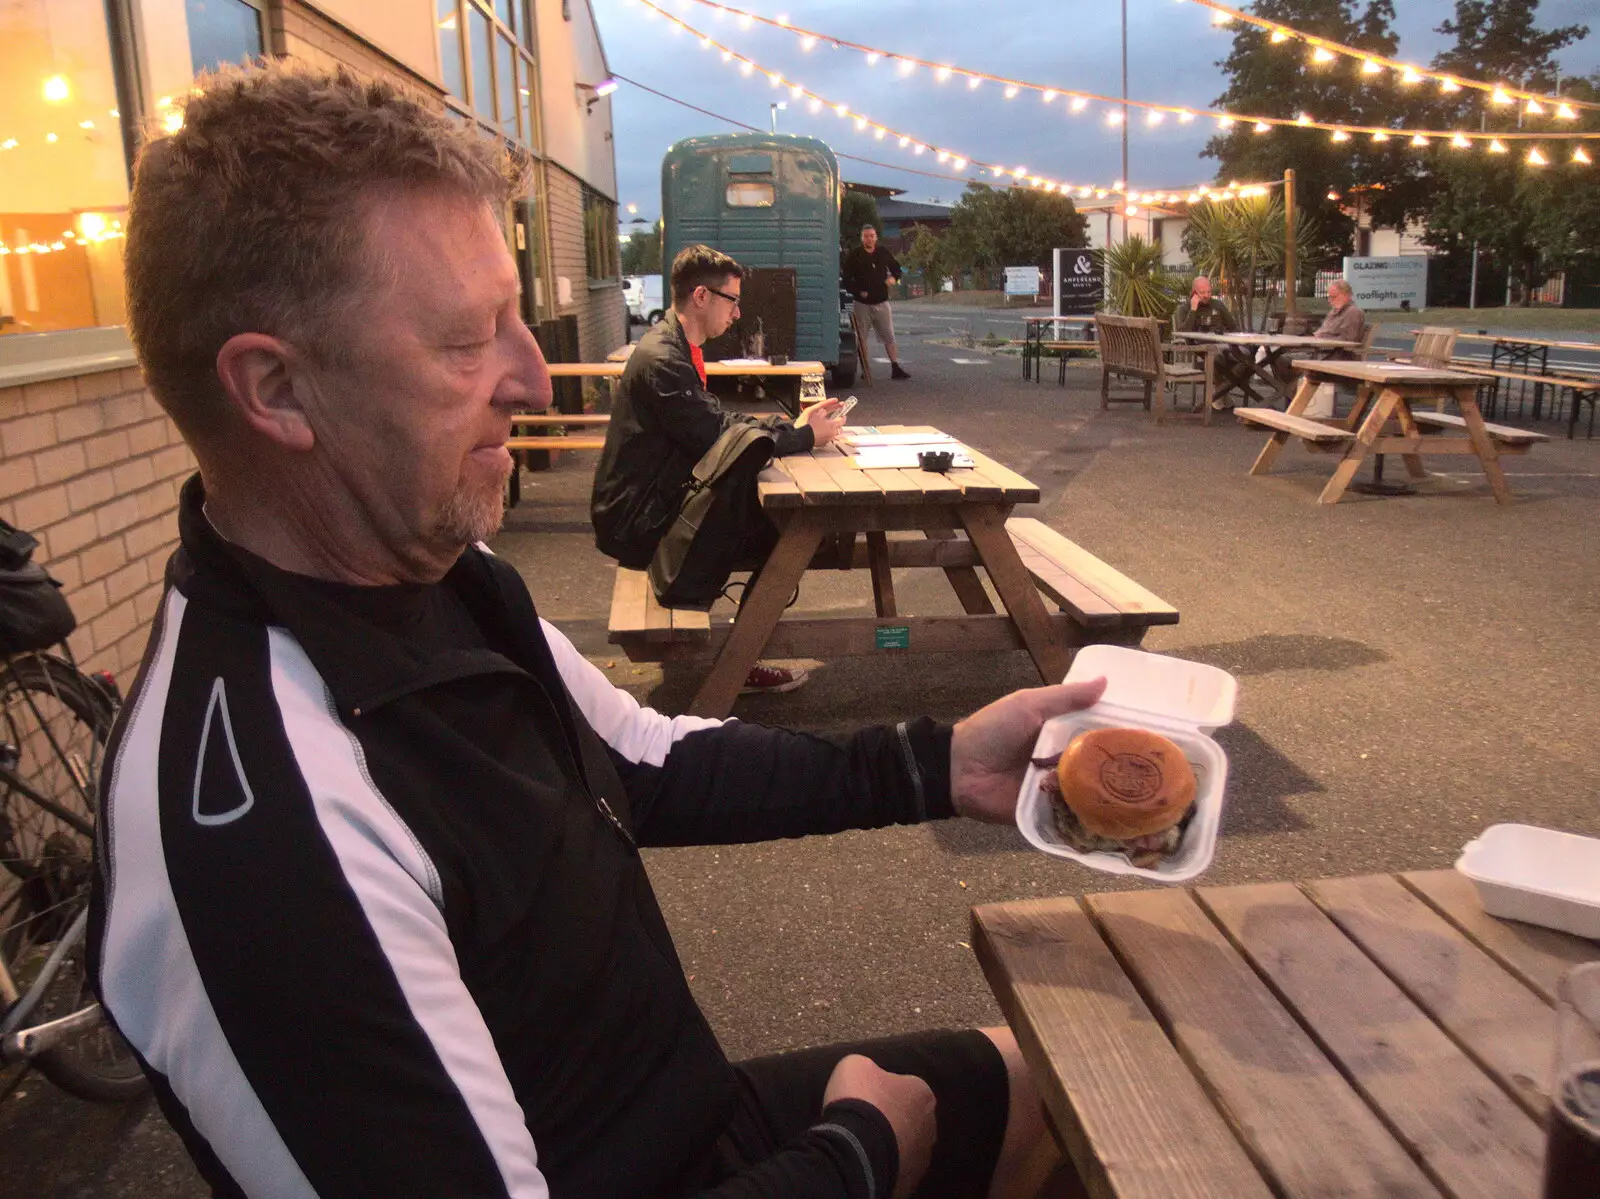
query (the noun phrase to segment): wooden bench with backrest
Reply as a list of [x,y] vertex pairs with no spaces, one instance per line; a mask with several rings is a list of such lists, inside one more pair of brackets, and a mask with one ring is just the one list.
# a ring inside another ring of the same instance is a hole
[[[1184,386],[1203,389],[1199,399],[1203,422],[1209,424],[1213,386],[1214,354],[1208,349],[1198,351],[1194,345],[1175,346],[1161,342],[1161,322],[1151,318],[1137,318],[1098,313],[1095,317],[1096,339],[1099,345],[1102,377],[1102,409],[1108,408],[1113,399],[1110,395],[1110,380],[1113,375],[1140,380],[1144,385],[1142,398],[1117,397],[1116,402],[1141,402],[1150,411],[1154,395],[1154,415],[1158,423],[1164,419],[1166,411],[1166,389]],[[1200,358],[1202,365],[1197,367],[1169,361],[1168,356],[1173,353]]]
[[1413,349],[1404,353],[1390,353],[1385,356],[1393,361],[1419,366],[1445,367],[1451,366],[1458,329],[1443,327],[1424,327],[1415,332]]
[[[1022,562],[1037,586],[1070,619],[1073,646],[1106,643],[1137,646],[1151,626],[1178,623],[1178,611],[1142,586],[1034,518],[1010,518],[1005,525]],[[608,638],[635,661],[709,658],[718,651],[727,626],[721,627],[714,642],[709,614],[700,610],[663,608],[657,601],[644,571],[616,568]],[[928,542],[919,539],[911,544],[916,551],[940,551],[927,562],[967,562],[959,553],[960,541]],[[818,552],[817,565],[837,569],[836,547],[825,544]],[[866,546],[854,541],[851,560],[854,565],[869,566]]]

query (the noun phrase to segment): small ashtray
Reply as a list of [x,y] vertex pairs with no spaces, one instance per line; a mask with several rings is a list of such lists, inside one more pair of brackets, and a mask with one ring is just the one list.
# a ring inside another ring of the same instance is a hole
[[918,459],[921,469],[928,472],[945,473],[951,468],[954,458],[953,451],[923,451],[918,453]]

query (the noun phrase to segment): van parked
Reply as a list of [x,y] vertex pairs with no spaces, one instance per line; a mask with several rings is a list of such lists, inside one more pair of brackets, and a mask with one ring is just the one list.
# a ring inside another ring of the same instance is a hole
[[839,255],[840,174],[834,152],[820,139],[784,134],[744,133],[688,138],[671,146],[662,166],[663,262],[670,263],[683,247],[701,242],[731,255],[747,270],[742,283],[741,316],[735,327],[706,347],[706,359],[782,353],[795,360],[821,361],[829,369],[835,389],[853,385],[858,365],[848,310],[841,306]]
[[651,325],[658,323],[665,314],[665,305],[663,301],[663,277],[660,273],[640,276],[626,276],[623,280],[623,290],[631,323]]

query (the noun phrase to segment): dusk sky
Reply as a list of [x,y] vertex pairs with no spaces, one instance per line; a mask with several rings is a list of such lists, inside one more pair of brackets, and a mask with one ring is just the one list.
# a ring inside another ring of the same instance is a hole
[[[792,33],[756,24],[748,29],[693,0],[657,0],[666,10],[760,64],[912,138],[1053,178],[1106,185],[1121,176],[1120,133],[1104,121],[1104,104],[1073,115],[1061,98],[1046,106],[1036,91],[1006,101],[1001,87],[987,82],[973,92],[958,77],[942,84],[925,68],[904,79],[882,62],[869,68],[862,53],[819,45],[807,53]],[[1113,0],[761,0],[731,5],[884,50],[1051,86],[1116,95],[1120,92],[1120,15]],[[788,98],[760,74],[747,77],[634,0],[592,0],[613,72],[702,108],[766,129],[772,100]],[[1206,108],[1227,86],[1216,62],[1229,52],[1231,32],[1213,27],[1209,10],[1183,0],[1128,0],[1129,97]],[[735,131],[733,127],[624,84],[613,97],[621,220],[629,221],[628,204],[652,222],[660,213],[660,162],[667,147],[682,137]],[[844,178],[905,188],[907,199],[954,201],[965,185],[958,179],[933,178],[844,158],[851,156],[940,172],[931,154],[914,157],[892,138],[880,141],[825,108],[816,115],[796,100],[779,115],[779,131],[822,137],[840,156]],[[1208,121],[1145,127],[1135,111],[1130,130],[1130,173],[1135,187],[1172,189],[1213,179],[1214,163],[1198,154],[1215,125]],[[1397,0],[1400,59],[1425,64],[1448,43],[1432,30],[1455,11],[1451,0]],[[1594,32],[1560,56],[1564,72],[1584,75],[1600,69],[1600,19],[1594,0],[1545,0],[1537,12],[1540,28],[1586,21]]]

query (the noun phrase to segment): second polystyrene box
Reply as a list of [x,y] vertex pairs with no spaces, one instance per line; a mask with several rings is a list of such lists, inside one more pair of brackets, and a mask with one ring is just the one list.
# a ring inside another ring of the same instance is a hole
[[1200,663],[1116,646],[1096,645],[1079,650],[1065,682],[1085,681],[1104,675],[1108,680],[1106,692],[1096,706],[1048,720],[1042,727],[1032,755],[1036,761],[1058,756],[1080,732],[1103,727],[1141,727],[1157,732],[1177,744],[1195,772],[1197,787],[1194,817],[1186,829],[1178,851],[1153,868],[1136,867],[1122,854],[1078,851],[1063,843],[1039,781],[1047,768],[1031,764],[1025,775],[1017,804],[1017,824],[1025,840],[1044,853],[1073,860],[1096,870],[1177,884],[1197,878],[1212,862],[1221,819],[1228,769],[1226,754],[1209,733],[1232,721],[1237,693],[1237,681],[1226,671]]

